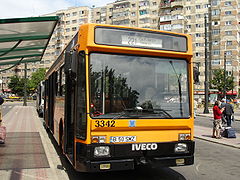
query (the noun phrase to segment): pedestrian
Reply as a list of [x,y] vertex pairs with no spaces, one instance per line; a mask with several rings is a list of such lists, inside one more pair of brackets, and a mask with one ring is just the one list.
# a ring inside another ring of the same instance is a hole
[[0,127],[2,123],[2,104],[4,103],[4,99],[0,96]]
[[231,127],[231,124],[232,116],[234,113],[234,109],[232,104],[230,104],[230,100],[227,99],[226,101],[224,113],[226,118],[228,128],[229,127]]
[[3,143],[5,143],[6,133],[6,128],[7,127],[3,126],[2,121],[2,106],[1,105],[3,104],[4,100],[0,95],[0,144]]
[[225,107],[226,101],[227,100],[223,98],[221,101],[221,103],[220,108]]
[[224,107],[220,109],[220,102],[218,101],[216,101],[213,108],[213,113],[214,117],[213,124],[213,128],[212,137],[215,138],[219,139],[221,138],[220,131],[221,126],[222,128],[221,122],[222,112],[224,111],[225,107]]

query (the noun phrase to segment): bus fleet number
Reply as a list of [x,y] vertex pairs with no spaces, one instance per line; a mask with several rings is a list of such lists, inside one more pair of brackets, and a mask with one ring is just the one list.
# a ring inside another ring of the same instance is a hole
[[113,120],[106,121],[102,120],[96,120],[95,123],[95,127],[115,127],[115,121]]

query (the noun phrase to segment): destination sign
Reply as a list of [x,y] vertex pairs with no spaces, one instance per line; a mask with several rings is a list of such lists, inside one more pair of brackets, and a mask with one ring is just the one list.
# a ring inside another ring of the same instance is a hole
[[154,49],[165,50],[181,52],[186,52],[187,50],[187,38],[184,36],[178,35],[162,32],[148,31],[147,29],[146,31],[134,29],[115,28],[105,27],[100,27],[100,26],[95,28],[95,43],[97,44],[108,45],[123,46],[139,48]]
[[128,35],[123,35],[121,36],[122,44],[125,45],[140,47],[149,47],[162,48],[162,39],[151,38],[147,37],[143,37]]

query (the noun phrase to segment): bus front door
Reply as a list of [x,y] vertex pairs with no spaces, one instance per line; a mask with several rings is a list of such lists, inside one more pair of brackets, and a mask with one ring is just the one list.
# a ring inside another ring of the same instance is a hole
[[74,164],[74,128],[75,108],[75,73],[70,70],[72,55],[71,53],[66,53],[66,57],[65,55],[66,61],[65,66],[68,66],[65,68],[66,78],[66,87],[65,106],[65,112],[64,131],[64,151],[73,164]]

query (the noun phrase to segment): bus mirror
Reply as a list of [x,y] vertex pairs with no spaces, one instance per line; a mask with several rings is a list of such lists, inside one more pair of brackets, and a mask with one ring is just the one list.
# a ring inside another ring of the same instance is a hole
[[67,74],[69,77],[73,86],[76,84],[76,72],[73,72],[72,69],[69,69],[67,73]]

